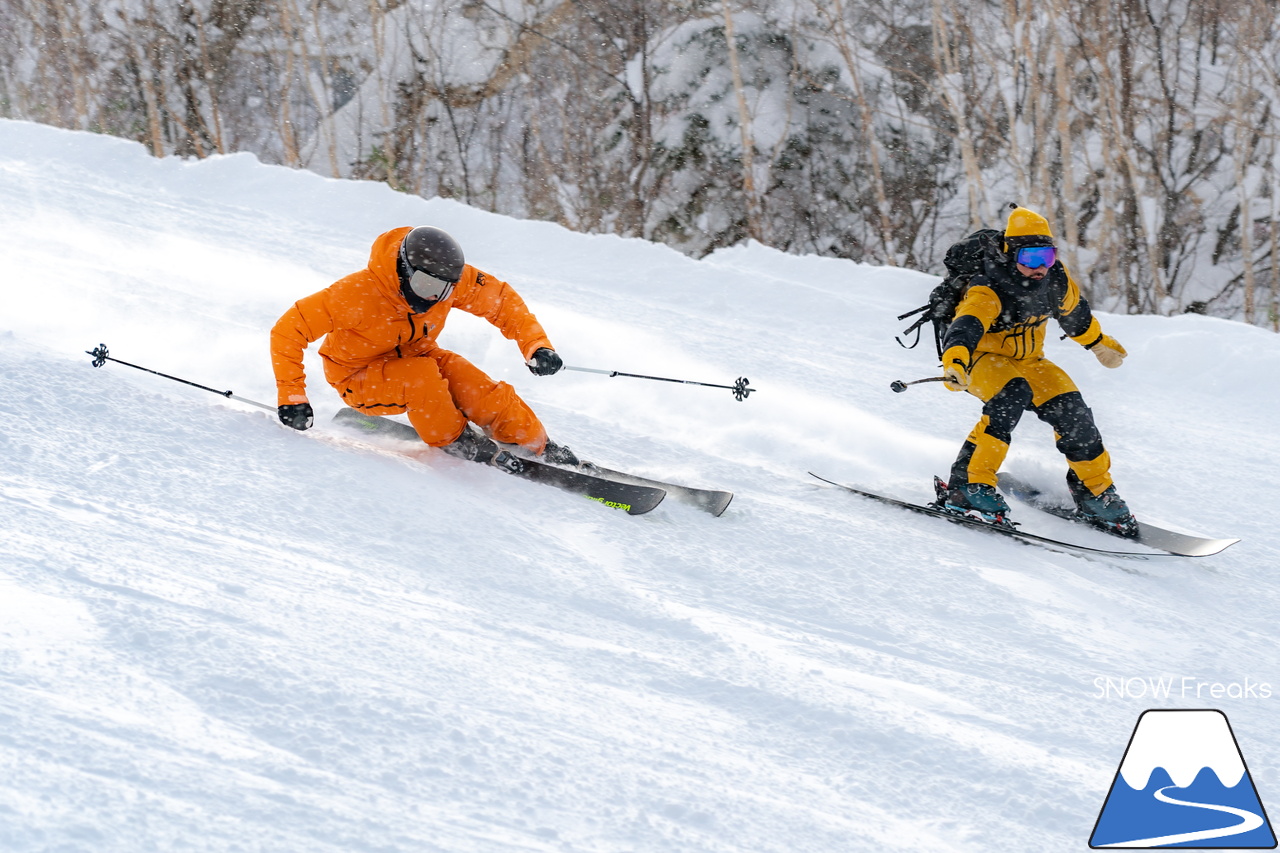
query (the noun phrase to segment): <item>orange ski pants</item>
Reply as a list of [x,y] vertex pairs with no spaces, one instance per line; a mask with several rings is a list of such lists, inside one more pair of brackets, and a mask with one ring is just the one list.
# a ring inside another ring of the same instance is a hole
[[[426,354],[413,357],[380,359],[351,374],[339,377],[326,377],[348,405],[367,415],[389,415],[407,412],[409,420],[424,442],[432,446],[447,446],[461,435],[468,421],[474,422],[498,442],[520,445],[540,454],[547,441],[545,429],[530,407],[519,397],[512,386],[504,382],[496,382],[462,356],[444,349],[435,349]],[[327,362],[326,368],[337,367]]]

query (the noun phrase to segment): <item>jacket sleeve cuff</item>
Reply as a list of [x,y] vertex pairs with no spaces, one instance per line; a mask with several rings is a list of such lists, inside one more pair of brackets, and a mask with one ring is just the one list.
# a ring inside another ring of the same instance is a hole
[[1073,340],[1087,349],[1090,349],[1102,340],[1103,335],[1100,324],[1095,316],[1091,321],[1086,331],[1079,335],[1071,336]]
[[294,389],[278,389],[278,406],[301,404],[310,402],[306,394]]
[[550,341],[544,337],[542,337],[523,347],[521,351],[524,359],[527,362],[535,352],[542,348],[554,349]]
[[957,362],[964,366],[967,371],[971,360],[971,355],[969,351],[966,347],[960,345],[956,345],[949,348],[944,352],[942,360],[943,365],[946,365]]

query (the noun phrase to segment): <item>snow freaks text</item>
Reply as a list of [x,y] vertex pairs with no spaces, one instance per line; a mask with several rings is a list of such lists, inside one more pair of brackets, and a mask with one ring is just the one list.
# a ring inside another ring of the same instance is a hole
[[1246,676],[1242,681],[1220,682],[1193,676],[1123,677],[1099,676],[1093,680],[1094,692],[1093,697],[1099,699],[1196,699],[1200,700],[1219,699],[1270,699],[1273,694],[1272,686],[1267,682],[1260,682]]

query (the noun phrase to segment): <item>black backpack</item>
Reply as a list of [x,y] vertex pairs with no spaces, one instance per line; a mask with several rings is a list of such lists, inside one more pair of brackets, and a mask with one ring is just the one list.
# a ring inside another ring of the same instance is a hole
[[922,326],[928,322],[933,322],[938,359],[942,358],[942,340],[972,277],[983,272],[986,260],[997,258],[1001,250],[1002,231],[994,229],[981,229],[949,247],[944,258],[947,274],[941,283],[931,291],[928,303],[898,317],[901,321],[918,314],[919,318],[903,332],[904,337],[914,332],[917,336],[909,346],[900,338],[895,338],[902,347],[910,349],[919,344]]

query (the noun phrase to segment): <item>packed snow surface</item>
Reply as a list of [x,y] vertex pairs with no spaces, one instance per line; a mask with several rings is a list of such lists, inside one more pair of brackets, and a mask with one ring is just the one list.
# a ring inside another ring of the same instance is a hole
[[[1063,554],[899,510],[817,483],[807,471],[923,501],[980,413],[977,400],[928,384],[894,395],[888,383],[935,373],[931,344],[899,349],[897,314],[923,303],[934,276],[742,245],[698,261],[644,241],[595,236],[258,163],[251,155],[160,161],[122,140],[0,120],[0,372],[0,849],[7,851],[863,851],[1083,850],[1139,713],[1150,707],[1219,708],[1228,716],[1264,803],[1280,803],[1277,493],[1280,337],[1260,329],[1207,317],[1101,317],[1130,355],[1117,371],[1051,334],[1048,352],[1077,379],[1112,451],[1119,490],[1143,519],[1189,532],[1244,540],[1215,558],[1137,561]],[[105,342],[116,358],[274,406],[267,330],[292,302],[363,266],[373,237],[392,226],[435,223],[456,235],[472,263],[517,287],[570,365],[720,383],[747,376],[758,392],[742,403],[725,390],[582,373],[530,376],[513,345],[482,321],[455,311],[442,342],[518,388],[560,442],[609,467],[737,493],[720,519],[673,502],[639,518],[427,450],[412,456],[363,443],[328,422],[340,405],[307,352],[317,427],[298,434],[262,410],[116,363],[94,370],[85,351]],[[1043,486],[1062,490],[1065,468],[1046,426],[1029,415],[1016,434],[1008,469]],[[1126,544],[1024,507],[1014,511],[1030,530],[1105,547]]]

